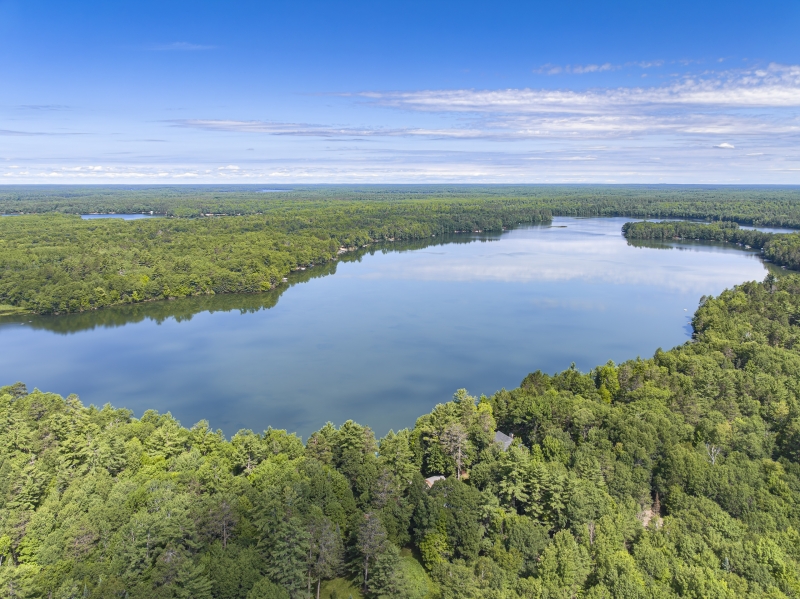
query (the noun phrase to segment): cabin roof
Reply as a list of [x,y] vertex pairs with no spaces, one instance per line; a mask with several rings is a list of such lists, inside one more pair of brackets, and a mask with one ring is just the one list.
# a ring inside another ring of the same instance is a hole
[[507,450],[513,441],[513,436],[509,436],[499,431],[497,431],[494,437],[494,442],[502,444],[504,451]]
[[445,479],[445,476],[439,475],[434,475],[436,476],[432,476],[425,479],[425,483],[427,484],[428,488],[431,488],[436,481],[443,480]]

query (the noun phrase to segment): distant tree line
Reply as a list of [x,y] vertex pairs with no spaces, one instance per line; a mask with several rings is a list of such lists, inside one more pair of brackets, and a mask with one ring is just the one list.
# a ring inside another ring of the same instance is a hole
[[[170,416],[148,411],[136,419],[130,410],[82,405],[78,398],[28,390],[20,383],[0,388],[0,595],[17,598],[92,598],[293,599],[322,598],[653,599],[800,598],[800,276],[769,277],[762,283],[746,283],[715,297],[704,297],[693,319],[694,339],[680,347],[617,365],[610,362],[584,374],[572,368],[554,375],[532,372],[518,388],[476,398],[463,390],[418,419],[413,429],[389,433],[381,439],[354,421],[324,426],[305,441],[282,430],[240,431],[228,440],[203,421],[187,429]],[[514,436],[510,447],[494,442],[496,430]],[[445,477],[428,485],[425,477]]]
[[485,204],[489,206],[510,205],[547,212],[560,216],[627,216],[641,218],[668,218],[725,220],[742,223],[800,228],[800,188],[767,186],[553,185],[332,185],[268,186],[263,185],[139,186],[63,186],[0,186],[0,214],[61,212],[71,214],[102,213],[153,213],[167,216],[196,218],[205,215],[225,215],[230,216],[326,208],[336,205],[350,207],[366,204],[391,204],[418,209],[421,201],[431,206]]

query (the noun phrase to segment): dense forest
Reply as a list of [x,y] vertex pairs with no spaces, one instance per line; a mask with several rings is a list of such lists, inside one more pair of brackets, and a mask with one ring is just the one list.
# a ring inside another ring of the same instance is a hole
[[[370,429],[350,421],[338,427],[328,424],[304,442],[283,430],[241,431],[228,440],[203,422],[185,429],[169,415],[148,411],[139,419],[124,409],[84,407],[76,396],[62,397],[15,384],[0,389],[0,588],[6,597],[77,597],[296,599],[309,597],[492,598],[800,598],[800,276],[769,277],[762,283],[746,283],[715,297],[704,297],[693,319],[694,340],[650,359],[603,365],[586,374],[572,368],[553,376],[534,371],[515,389],[476,399],[463,390],[419,419],[414,427],[376,439]],[[496,430],[514,436],[511,445],[495,442]]]
[[565,216],[617,216],[725,220],[748,224],[800,227],[800,187],[765,186],[595,185],[362,185],[268,187],[251,185],[109,186],[43,186],[0,186],[0,214],[60,212],[71,214],[104,213],[150,213],[180,217],[259,214],[270,212],[328,208],[332,205],[387,204],[473,204],[477,202],[489,206],[510,203],[524,208]]
[[550,222],[551,213],[513,201],[456,203],[427,202],[340,204],[283,211],[278,208],[266,215],[195,219],[85,220],[73,215],[49,214],[0,218],[0,303],[43,314],[77,312],[118,304],[205,294],[261,292],[276,287],[289,272],[336,260],[339,255],[375,242],[424,239],[465,231],[502,231],[503,227],[524,223]]
[[708,223],[702,223],[682,221],[646,222],[631,222],[623,225],[623,234],[630,240],[663,240],[684,239],[735,243],[739,245],[763,250],[764,257],[776,264],[795,270],[800,270],[800,234],[776,234],[738,228],[738,223],[727,221]]

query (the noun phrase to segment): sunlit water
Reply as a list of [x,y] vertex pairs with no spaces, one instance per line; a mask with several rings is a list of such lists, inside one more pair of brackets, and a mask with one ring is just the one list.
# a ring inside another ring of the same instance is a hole
[[618,362],[684,343],[691,335],[690,319],[702,295],[714,294],[746,280],[762,280],[767,272],[757,253],[729,245],[690,243],[633,247],[619,233],[625,219],[555,219],[552,226],[519,229],[491,237],[459,236],[457,242],[397,251],[401,246],[372,250],[359,258],[305,271],[275,292],[255,295],[206,297],[122,307],[73,316],[6,318],[0,326],[0,385],[20,380],[44,390],[78,394],[84,402],[132,408],[137,416],[148,408],[171,412],[187,426],[205,418],[229,435],[239,429],[286,428],[306,436],[329,420],[338,423],[351,418],[374,428],[378,434],[407,426],[462,386],[475,395],[515,387],[528,372],[539,369],[552,374],[574,363],[585,371],[610,359]]

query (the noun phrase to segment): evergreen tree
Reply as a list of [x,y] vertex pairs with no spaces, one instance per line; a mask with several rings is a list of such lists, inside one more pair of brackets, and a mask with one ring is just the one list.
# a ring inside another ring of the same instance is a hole
[[268,556],[266,562],[265,571],[272,580],[288,591],[293,599],[299,599],[303,596],[307,586],[306,568],[310,542],[308,533],[299,517],[292,517],[280,522],[269,540]]

